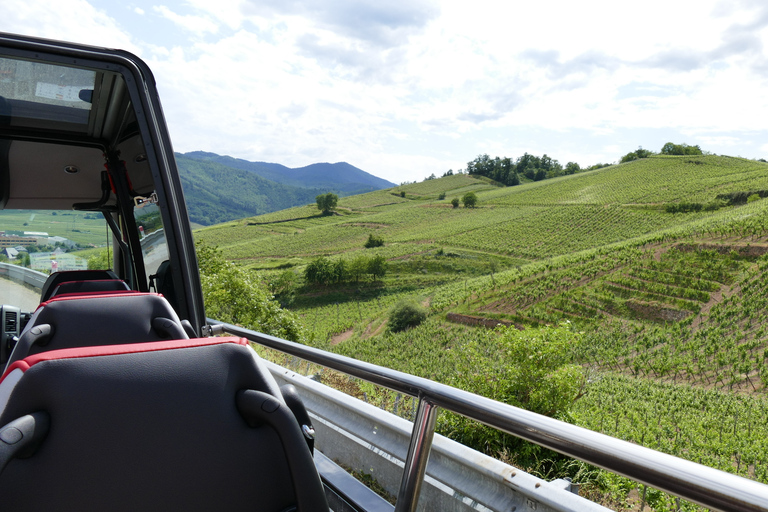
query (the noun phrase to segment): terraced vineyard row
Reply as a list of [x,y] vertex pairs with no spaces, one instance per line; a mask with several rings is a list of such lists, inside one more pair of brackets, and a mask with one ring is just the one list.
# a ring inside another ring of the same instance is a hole
[[768,400],[670,384],[662,385],[615,375],[604,375],[595,382],[590,392],[577,403],[573,413],[578,423],[588,428],[720,469],[763,481],[768,481],[768,426],[764,420],[768,415]]
[[494,204],[566,204],[571,203],[609,205],[636,204],[658,204],[670,202],[693,201],[704,203],[713,201],[719,193],[765,189],[765,168],[761,162],[746,163],[742,160],[729,157],[673,157],[655,156],[650,158],[638,160],[612,169],[613,173],[602,170],[583,176],[578,175],[549,184],[525,185],[511,193],[504,194],[493,200]]

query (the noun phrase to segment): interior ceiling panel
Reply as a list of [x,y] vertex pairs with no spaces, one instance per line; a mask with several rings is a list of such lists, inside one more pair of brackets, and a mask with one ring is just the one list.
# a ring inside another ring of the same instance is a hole
[[37,142],[15,141],[11,145],[9,153],[10,194],[5,208],[10,209],[34,207],[32,208],[70,209],[74,203],[97,201],[101,196],[101,173],[104,169],[104,159],[102,151],[98,149]]

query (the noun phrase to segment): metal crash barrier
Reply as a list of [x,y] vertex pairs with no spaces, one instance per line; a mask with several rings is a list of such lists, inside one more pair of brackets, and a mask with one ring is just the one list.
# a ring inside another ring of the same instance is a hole
[[0,277],[5,277],[21,283],[27,284],[36,288],[42,288],[48,276],[47,274],[41,272],[16,265],[7,263],[0,263]]
[[[676,496],[714,510],[741,512],[768,512],[768,486],[754,481],[550,418],[429,380],[256,332],[209,318],[210,325],[218,325],[225,331],[264,346],[417,398],[419,402],[405,459],[395,508],[396,512],[415,511],[425,476],[425,470],[432,446],[436,413],[441,408],[457,413],[499,430]],[[557,504],[546,503],[556,510],[574,510],[565,503],[561,509]]]

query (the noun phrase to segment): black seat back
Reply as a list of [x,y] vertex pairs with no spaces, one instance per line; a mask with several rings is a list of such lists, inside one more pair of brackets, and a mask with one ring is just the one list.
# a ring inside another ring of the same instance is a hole
[[9,459],[0,475],[0,501],[4,510],[152,511],[195,510],[327,512],[328,508],[317,472],[295,419],[283,401],[275,381],[245,340],[230,338],[200,339],[54,351],[32,356],[11,366],[0,384],[0,397],[8,395],[7,404],[0,403],[0,426],[32,414],[45,414],[51,424],[36,451],[30,457]]
[[176,313],[164,298],[156,294],[132,292],[134,293],[74,296],[55,298],[42,304],[33,315],[11,353],[7,366],[30,355],[51,350],[100,345],[109,345],[179,339],[188,338]]
[[101,280],[118,280],[119,278],[112,270],[78,270],[74,271],[64,271],[52,273],[46,280],[41,290],[41,303],[50,299],[55,289],[62,283],[68,281]]
[[94,280],[66,281],[59,284],[51,293],[51,298],[66,294],[78,294],[104,292],[127,291],[131,290],[124,281],[117,279],[104,279],[102,280]]

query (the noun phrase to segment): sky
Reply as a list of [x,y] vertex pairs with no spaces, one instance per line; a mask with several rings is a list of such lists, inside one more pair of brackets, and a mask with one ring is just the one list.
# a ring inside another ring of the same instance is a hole
[[768,3],[763,0],[646,0],[637,3],[612,0],[538,0],[529,2],[488,0],[322,0],[124,0],[2,0],[1,31],[130,50],[148,63],[155,75],[175,151],[204,151],[297,167],[319,162],[346,162],[397,184],[461,169],[479,154],[516,158],[527,152],[585,166],[614,162],[639,147],[658,152],[666,142],[696,144],[709,153],[768,159]]

